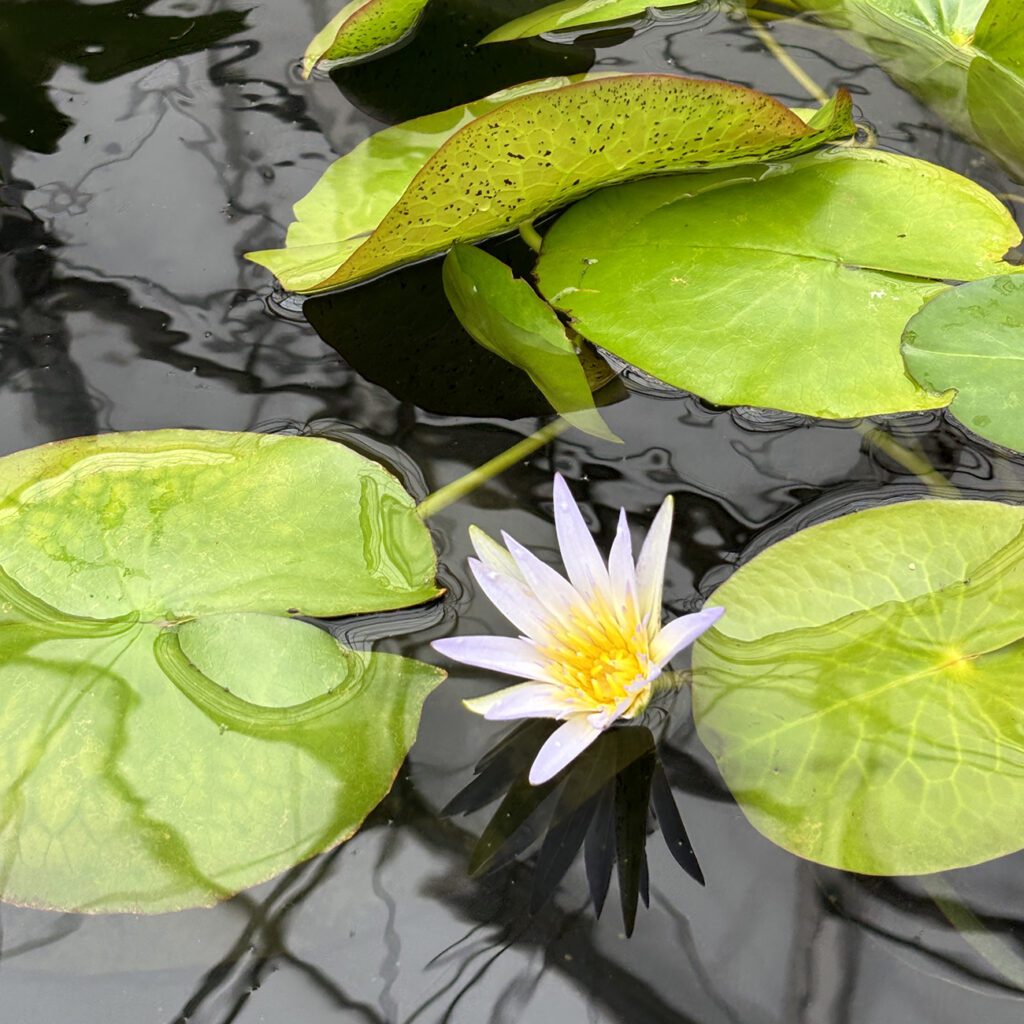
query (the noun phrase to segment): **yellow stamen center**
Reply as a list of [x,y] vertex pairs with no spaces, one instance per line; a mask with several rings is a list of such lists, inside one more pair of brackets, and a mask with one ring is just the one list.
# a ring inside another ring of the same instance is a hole
[[632,717],[645,706],[650,695],[649,687],[636,685],[647,681],[652,674],[647,630],[637,617],[625,610],[617,616],[608,608],[590,605],[574,608],[555,642],[541,651],[550,662],[552,678],[577,696],[581,702],[597,710],[613,708],[628,697],[632,701],[621,717]]

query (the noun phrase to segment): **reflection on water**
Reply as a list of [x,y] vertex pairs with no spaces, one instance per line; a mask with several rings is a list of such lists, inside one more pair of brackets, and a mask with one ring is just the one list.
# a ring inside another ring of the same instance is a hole
[[[325,0],[271,0],[256,8],[239,0],[97,3],[5,2],[0,14],[0,450],[6,453],[53,439],[97,431],[179,426],[340,434],[394,462],[417,496],[451,481],[533,431],[539,411],[512,381],[487,421],[472,420],[461,356],[438,361],[425,339],[455,344],[418,315],[388,308],[390,284],[338,299],[334,323],[313,303],[308,317],[344,354],[353,337],[370,338],[380,351],[346,362],[300,319],[269,314],[270,281],[239,254],[278,244],[293,205],[332,160],[378,125],[532,74],[585,70],[591,52],[541,43],[474,51],[463,46],[470,17],[438,5],[433,41],[306,85],[294,73],[305,44],[334,11]],[[4,1019],[89,1024],[407,1022],[566,1021],[720,1024],[1016,1023],[1021,1018],[1021,990],[958,933],[922,881],[849,875],[798,860],[762,838],[739,812],[679,703],[658,754],[708,884],[695,885],[656,836],[646,845],[651,901],[627,943],[617,912],[594,918],[585,861],[575,860],[543,905],[530,910],[538,876],[536,857],[517,858],[474,880],[466,869],[494,810],[443,820],[437,812],[473,778],[472,769],[494,740],[493,726],[465,713],[458,701],[494,684],[465,670],[430,697],[415,750],[393,791],[354,840],[212,909],[151,917],[74,915],[0,906]],[[569,477],[603,548],[609,547],[620,505],[642,532],[665,494],[675,494],[678,513],[665,594],[673,615],[690,610],[751,553],[816,521],[927,491],[911,471],[850,426],[773,421],[642,386],[605,414],[625,447],[569,434],[430,521],[443,563],[465,565],[468,523],[509,532],[554,562],[549,485],[555,468]],[[854,49],[815,29],[790,26],[784,41],[823,88],[849,83],[883,144],[968,173],[996,192],[1019,191],[984,154],[967,146]],[[594,53],[602,68],[667,69],[745,81],[797,104],[808,100],[744,25],[718,18],[661,26]],[[974,441],[938,413],[893,419],[882,426],[972,497],[1021,498],[1024,464]],[[461,574],[444,578],[447,602],[381,637],[378,622],[337,624],[335,634],[429,661],[428,640],[452,632],[503,632],[504,625]],[[955,874],[955,893],[1004,948],[1022,949],[1020,854]],[[388,366],[389,339],[420,347],[429,386]],[[443,310],[436,264],[409,284],[424,310]],[[484,31],[508,15],[488,9]]]
[[705,881],[673,797],[650,730],[643,726],[615,728],[601,735],[562,775],[538,787],[528,783],[529,767],[554,728],[554,722],[538,720],[520,726],[488,752],[475,767],[475,778],[444,807],[443,815],[467,814],[502,800],[480,838],[469,861],[469,873],[474,876],[496,870],[524,854],[534,843],[539,841],[530,900],[531,914],[540,910],[554,894],[571,866],[582,851],[591,900],[599,917],[607,897],[614,867],[617,871],[623,923],[627,938],[633,933],[639,900],[650,906],[650,879],[646,846],[649,825],[660,831],[677,864],[699,883]]

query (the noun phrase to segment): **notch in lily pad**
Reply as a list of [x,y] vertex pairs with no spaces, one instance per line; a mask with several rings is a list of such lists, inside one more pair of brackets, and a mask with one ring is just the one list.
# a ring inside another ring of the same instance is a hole
[[946,291],[927,303],[908,323],[903,334],[902,354],[909,374],[923,387],[943,396],[951,388],[956,392],[949,407],[950,413],[977,435],[1019,452],[1024,451],[1024,274],[985,278]]
[[11,902],[58,910],[155,912],[212,904],[349,838],[387,792],[416,734],[423,701],[445,676],[438,669],[407,658],[348,650],[323,629],[294,617],[330,617],[407,608],[437,597],[435,552],[412,499],[390,472],[354,451],[325,439],[203,431],[170,430],[79,438],[0,458],[0,728],[8,781],[0,849],[5,867],[0,895]]

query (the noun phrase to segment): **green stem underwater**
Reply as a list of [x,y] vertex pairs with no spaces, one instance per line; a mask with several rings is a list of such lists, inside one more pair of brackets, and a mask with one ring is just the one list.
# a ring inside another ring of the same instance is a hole
[[940,875],[923,876],[921,882],[928,895],[965,942],[975,950],[1001,977],[1015,986],[1020,990],[1024,990],[1024,960],[1016,949],[1008,942],[988,929],[971,909],[963,902],[962,898],[950,882]]
[[795,62],[774,38],[769,30],[752,18],[748,12],[747,21],[750,28],[765,47],[789,73],[820,105],[824,106],[829,100],[827,93]]
[[543,242],[543,238],[536,229],[532,221],[522,222],[518,227],[518,231],[522,239],[534,253],[540,254]]
[[556,438],[572,425],[565,419],[558,417],[508,449],[472,471],[431,493],[418,504],[416,513],[425,520],[464,497],[501,473],[515,465]]
[[917,477],[937,497],[955,498],[959,496],[959,490],[946,479],[919,454],[901,444],[887,432],[865,421],[857,424],[855,428],[864,437],[867,442],[902,466]]

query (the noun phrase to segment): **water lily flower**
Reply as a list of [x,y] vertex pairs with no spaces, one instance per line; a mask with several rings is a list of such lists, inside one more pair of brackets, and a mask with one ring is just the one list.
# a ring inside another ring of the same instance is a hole
[[550,780],[615,722],[634,718],[643,712],[652,696],[652,685],[672,658],[714,624],[725,610],[715,606],[662,624],[663,579],[674,509],[671,496],[665,498],[635,563],[625,510],[621,511],[607,566],[563,477],[554,476],[554,504],[556,533],[568,580],[503,532],[504,548],[476,527],[469,531],[478,559],[470,559],[471,570],[488,599],[523,633],[520,637],[482,636],[454,637],[433,642],[434,649],[455,661],[524,678],[524,682],[463,703],[489,720],[553,718],[563,721],[541,748],[528,775],[534,785]]

